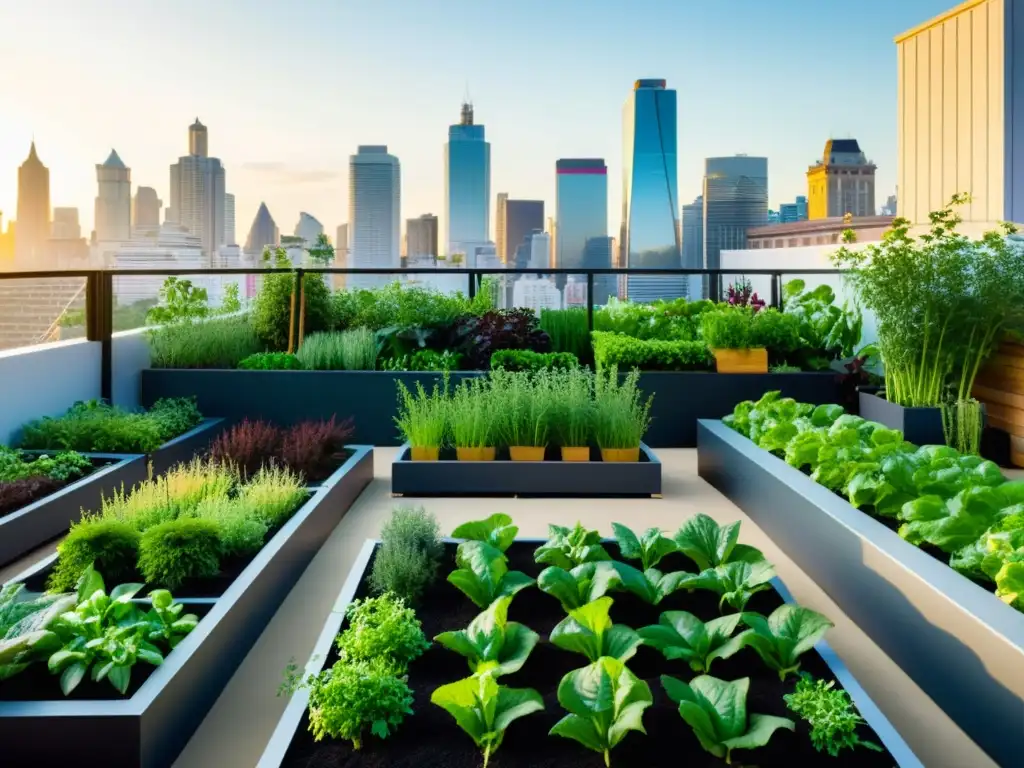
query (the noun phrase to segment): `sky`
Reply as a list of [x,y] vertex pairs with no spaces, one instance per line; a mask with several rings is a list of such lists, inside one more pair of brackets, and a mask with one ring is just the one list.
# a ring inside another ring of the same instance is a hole
[[209,129],[210,154],[223,159],[229,192],[236,194],[236,239],[242,243],[261,200],[266,202],[283,234],[291,234],[302,210],[318,218],[331,236],[348,217],[347,163],[358,144],[386,144],[401,162],[403,220],[431,212],[443,217],[443,147],[467,90],[491,143],[492,199],[501,191],[515,198],[546,200],[546,215],[554,214],[555,162],[559,157],[605,157],[609,167],[609,227],[614,235],[621,219],[622,106],[637,78],[664,78],[678,93],[679,194],[683,204],[700,194],[704,157],[741,153],[768,156],[770,207],[806,193],[805,169],[820,156],[826,139],[854,137],[878,167],[876,201],[880,207],[896,187],[896,35],[954,6],[957,0],[713,0],[512,0],[174,0],[0,0],[0,207],[5,221],[16,217],[17,171],[33,140],[51,175],[51,206],[78,206],[85,235],[92,229],[96,168],[114,147],[132,171],[133,186],[153,186],[167,206],[170,164],[187,151],[187,128],[197,116]]

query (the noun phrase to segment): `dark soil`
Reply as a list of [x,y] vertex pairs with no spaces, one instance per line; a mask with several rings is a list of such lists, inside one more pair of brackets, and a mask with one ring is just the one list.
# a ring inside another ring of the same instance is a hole
[[[120,694],[108,681],[93,682],[89,674],[70,695],[65,698],[61,693],[59,675],[50,674],[45,663],[36,663],[17,675],[0,682],[0,701],[92,701],[123,700],[132,697],[150,676],[156,668],[148,664],[138,663],[132,670],[129,686],[125,695]],[[202,619],[214,606],[206,604],[185,604],[184,613],[194,613]]]
[[[483,759],[473,743],[445,711],[429,702],[435,688],[469,675],[465,659],[435,644],[409,668],[409,681],[414,693],[414,715],[408,718],[393,737],[384,741],[366,735],[362,750],[354,751],[349,742],[327,740],[314,742],[304,716],[282,765],[286,768],[479,768]],[[514,598],[509,619],[523,622],[543,637],[520,672],[501,679],[504,685],[536,688],[544,698],[545,710],[517,720],[507,730],[503,744],[488,763],[495,768],[602,768],[603,757],[571,740],[547,734],[564,713],[557,700],[557,686],[563,675],[588,663],[584,657],[561,650],[546,641],[551,630],[564,616],[558,601],[534,588],[525,589]],[[808,725],[788,711],[781,696],[794,690],[794,676],[783,683],[748,648],[730,659],[714,661],[710,674],[725,680],[751,677],[748,712],[789,717],[798,723],[796,732],[777,731],[767,746],[753,751],[736,750],[732,764],[762,768],[825,765],[835,768],[892,768],[894,761],[888,754],[859,749],[833,758],[812,749]],[[651,648],[642,647],[627,665],[650,686],[655,703],[645,711],[643,720],[647,735],[632,731],[611,753],[612,765],[622,768],[717,768],[725,763],[705,752],[659,684],[659,676],[666,673],[687,681],[694,676],[686,662],[666,660]],[[719,615],[714,593],[675,593],[658,606],[649,606],[626,593],[614,593],[613,620],[635,627],[656,623],[662,610],[688,610],[706,621]],[[426,593],[418,612],[428,639],[441,632],[467,626],[480,610],[442,578]],[[509,549],[510,568],[535,576],[543,569],[533,562],[534,543],[516,543]],[[816,652],[803,655],[801,668],[818,678],[835,679],[829,668]],[[747,609],[767,614],[784,602],[776,592],[756,593]],[[679,554],[661,562],[663,571],[692,570],[694,565]],[[881,744],[872,731],[865,726],[859,737]],[[443,575],[454,560],[454,545],[449,545]]]

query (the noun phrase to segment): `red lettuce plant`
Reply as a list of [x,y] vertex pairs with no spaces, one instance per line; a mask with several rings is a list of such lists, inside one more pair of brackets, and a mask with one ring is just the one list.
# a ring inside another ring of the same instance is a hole
[[282,439],[282,434],[280,428],[263,421],[250,421],[246,419],[220,434],[210,446],[210,457],[218,462],[235,466],[246,477],[255,475],[268,459],[279,456]]
[[36,476],[16,480],[11,482],[0,483],[0,517],[15,511],[37,500],[54,492],[67,483],[44,476]]
[[750,307],[755,313],[765,307],[765,301],[759,298],[758,294],[753,289],[750,280],[742,279],[735,283],[729,286],[727,292],[727,303],[733,306]]
[[333,417],[326,421],[308,421],[299,423],[284,432],[280,449],[280,456],[287,467],[302,474],[307,480],[318,481],[327,478],[337,466],[337,455],[342,452],[345,444],[354,432],[350,419],[340,423]]

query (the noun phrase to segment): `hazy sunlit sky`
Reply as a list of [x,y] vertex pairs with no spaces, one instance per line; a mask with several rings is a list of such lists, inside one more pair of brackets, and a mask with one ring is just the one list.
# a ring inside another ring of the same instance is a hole
[[896,60],[893,36],[955,5],[957,0],[713,0],[259,0],[0,0],[0,208],[6,220],[15,218],[17,173],[34,134],[40,156],[51,172],[51,205],[79,207],[85,234],[92,228],[96,166],[115,148],[132,171],[133,186],[153,186],[168,204],[169,164],[187,151],[187,126],[198,116],[209,129],[210,152],[227,166],[227,188],[237,196],[237,239],[243,242],[259,202],[265,199],[283,234],[292,232],[301,210],[315,215],[331,233],[348,218],[347,161],[358,144],[386,144],[402,163],[402,219],[428,212],[443,215],[443,146],[467,87],[492,145],[492,196],[505,190],[514,198],[545,199],[547,215],[554,213],[554,163],[558,157],[605,157],[609,166],[609,229],[617,233],[621,206],[622,105],[637,78],[665,78],[678,92],[679,190],[682,204],[700,194],[704,157],[742,153],[768,156],[771,206],[805,193],[805,168],[819,156],[827,137],[855,137],[878,166],[877,205],[894,191],[896,175]]

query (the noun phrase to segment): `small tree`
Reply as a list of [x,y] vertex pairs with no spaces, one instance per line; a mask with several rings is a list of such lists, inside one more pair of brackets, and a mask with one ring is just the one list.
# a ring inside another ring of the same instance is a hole
[[168,276],[160,290],[160,303],[147,312],[147,323],[156,325],[183,322],[205,317],[209,314],[208,297],[206,289],[194,285],[191,280]]

